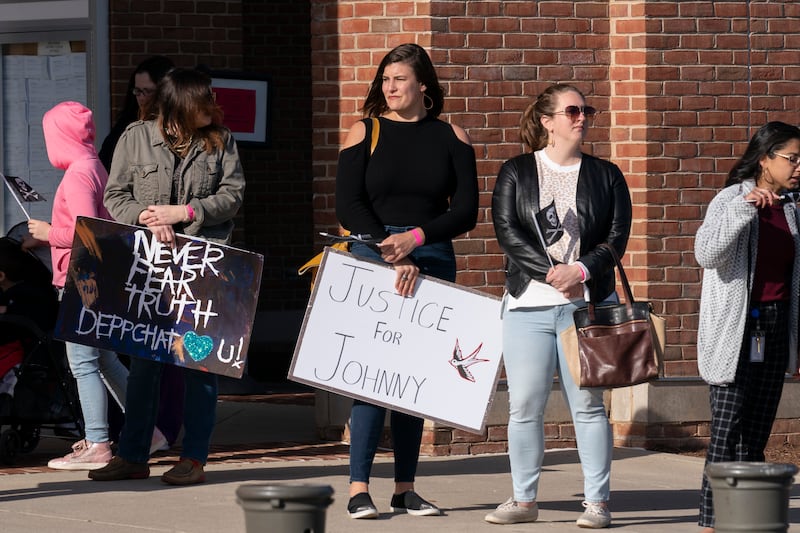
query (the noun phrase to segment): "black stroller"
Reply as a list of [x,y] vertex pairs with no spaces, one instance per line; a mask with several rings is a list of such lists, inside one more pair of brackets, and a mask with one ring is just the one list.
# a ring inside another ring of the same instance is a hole
[[75,382],[68,370],[63,344],[42,331],[33,321],[24,317],[0,315],[0,323],[14,325],[25,336],[23,362],[13,370],[17,379],[13,396],[1,395],[0,408],[0,463],[12,464],[20,453],[28,453],[34,450],[39,442],[42,428],[51,429],[54,433],[63,432],[73,436],[83,434],[82,421]]
[[[13,328],[22,346],[22,362],[10,370],[14,375],[0,376],[11,394],[0,394],[0,463],[12,464],[20,453],[28,453],[34,450],[39,442],[42,429],[52,430],[55,435],[62,433],[72,438],[83,433],[81,412],[75,381],[69,370],[63,342],[53,339],[51,334],[42,330],[33,320],[24,316],[0,314],[0,327]],[[29,254],[31,261],[30,269],[41,269],[42,275],[50,276],[49,268],[33,254]],[[16,242],[20,241],[9,237],[2,237]]]

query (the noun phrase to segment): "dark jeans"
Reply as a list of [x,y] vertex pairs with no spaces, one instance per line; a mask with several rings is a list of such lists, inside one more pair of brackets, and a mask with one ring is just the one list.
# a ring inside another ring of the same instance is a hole
[[[131,358],[131,362],[127,393],[125,422],[122,429],[119,447],[119,456],[130,462],[145,464],[148,460],[153,431],[159,409],[160,385],[164,364],[140,358]],[[196,370],[181,368],[185,387],[183,418],[184,433],[181,457],[194,459],[205,465],[207,460],[211,436],[214,427],[218,392],[218,375]]]
[[[386,408],[367,403],[359,400],[354,400],[350,418],[350,481],[368,483],[374,459],[383,429],[386,412]],[[396,482],[413,482],[415,477],[423,428],[423,419],[402,413],[392,411],[390,415],[390,425],[395,461],[395,471],[394,478]],[[448,281],[455,281],[456,273],[455,255],[450,241],[423,245],[412,252],[410,257],[419,268],[421,273]],[[353,243],[350,252],[357,256],[380,261],[380,255],[375,249],[360,243]],[[386,226],[387,231],[391,234],[407,231],[413,227]]]
[[[164,365],[162,372],[160,391],[159,411],[157,416],[156,425],[166,438],[169,445],[172,446],[178,438],[183,422],[184,385],[183,368],[173,365]],[[115,442],[119,442],[121,429],[124,424],[124,413],[115,401],[109,401],[108,407],[109,439]],[[126,366],[130,368],[130,362],[128,356],[121,356],[120,358]]]
[[179,435],[182,425],[184,413],[184,404],[185,388],[183,372],[183,368],[173,365],[164,365],[162,372],[160,391],[159,411],[157,416],[156,425],[166,438],[170,446],[175,443]]

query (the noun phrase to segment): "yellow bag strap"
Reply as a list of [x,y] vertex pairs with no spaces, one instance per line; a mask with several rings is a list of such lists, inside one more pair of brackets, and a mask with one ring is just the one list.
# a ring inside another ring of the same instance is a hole
[[370,155],[372,155],[377,145],[379,136],[380,128],[380,123],[377,117],[372,117],[372,131],[371,136]]
[[[324,251],[311,258],[311,259],[298,269],[298,274],[302,275],[311,270],[315,278],[316,270],[320,266]],[[380,130],[380,123],[377,117],[371,117],[372,125],[370,152],[370,156],[374,151],[378,142]],[[348,251],[349,249],[349,243],[345,242],[332,244],[332,248]],[[342,234],[346,236],[350,234],[349,230],[344,230]]]
[[298,269],[298,274],[302,275],[311,269],[315,269],[320,266],[322,257],[324,252],[320,252]]
[[[315,277],[316,268],[317,270],[321,263],[322,258],[324,254],[324,250],[313,257],[298,269],[298,274],[302,275],[309,271],[313,271]],[[330,245],[332,248],[344,251],[349,251],[350,242],[337,242]],[[343,230],[342,235],[346,236],[351,234],[348,230]]]

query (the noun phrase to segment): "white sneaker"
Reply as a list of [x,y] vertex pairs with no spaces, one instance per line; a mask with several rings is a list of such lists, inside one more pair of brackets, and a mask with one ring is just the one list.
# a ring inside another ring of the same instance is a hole
[[107,465],[111,459],[112,454],[109,442],[97,443],[93,443],[84,439],[73,444],[72,448],[72,452],[62,457],[53,459],[49,461],[47,466],[52,469],[63,470],[92,470],[101,468]]
[[535,522],[538,518],[538,505],[534,502],[531,507],[526,507],[522,506],[511,497],[505,502],[499,505],[496,510],[488,514],[484,517],[485,521],[496,524],[510,524],[528,522]]
[[588,502],[584,501],[582,504],[585,509],[584,513],[580,516],[576,523],[579,527],[596,529],[605,528],[609,526],[611,522],[611,514],[605,502]]

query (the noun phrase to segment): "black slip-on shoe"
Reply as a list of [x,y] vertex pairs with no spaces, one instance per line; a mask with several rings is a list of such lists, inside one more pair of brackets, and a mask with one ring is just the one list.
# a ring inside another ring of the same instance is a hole
[[415,491],[410,490],[400,494],[392,495],[390,511],[395,512],[406,512],[411,515],[418,516],[436,516],[441,515],[440,509],[434,505],[420,497]]
[[373,519],[378,517],[378,512],[368,493],[362,492],[350,498],[347,509],[350,517],[354,519]]

